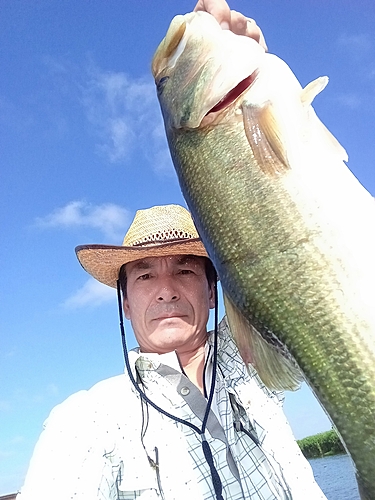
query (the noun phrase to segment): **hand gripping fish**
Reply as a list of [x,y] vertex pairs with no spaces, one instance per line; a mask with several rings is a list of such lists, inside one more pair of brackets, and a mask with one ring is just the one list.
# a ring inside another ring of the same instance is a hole
[[226,309],[229,322],[245,362],[252,362],[267,385],[272,388],[297,388],[299,376],[296,364],[338,430],[355,464],[362,499],[375,500],[375,202],[345,165],[346,151],[318,119],[311,105],[314,98],[327,84],[328,78],[318,78],[303,89],[288,66],[276,56],[267,53],[253,40],[221,29],[213,17],[203,11],[175,17],[155,54],[152,67],[171,153],[182,191],[207,250],[218,272],[226,299]]

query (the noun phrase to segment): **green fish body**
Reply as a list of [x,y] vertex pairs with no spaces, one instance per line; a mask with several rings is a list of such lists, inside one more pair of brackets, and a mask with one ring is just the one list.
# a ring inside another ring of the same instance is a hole
[[[273,388],[295,388],[298,383],[297,365],[337,429],[355,464],[360,492],[362,500],[375,500],[375,306],[374,302],[375,266],[375,201],[346,168],[346,152],[315,115],[311,102],[327,83],[327,78],[320,78],[303,89],[287,65],[275,56],[267,53],[253,40],[222,30],[210,14],[199,12],[176,17],[154,56],[153,69],[170,149],[182,191],[207,250],[218,272],[226,299],[228,318],[244,360],[253,363],[266,384]],[[285,360],[285,370],[277,368],[280,358]]]

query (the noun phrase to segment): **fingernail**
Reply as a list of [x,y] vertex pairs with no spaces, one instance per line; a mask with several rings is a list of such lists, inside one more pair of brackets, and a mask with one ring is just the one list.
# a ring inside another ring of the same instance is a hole
[[229,24],[228,22],[224,21],[220,23],[221,28],[224,30],[228,30],[230,29]]

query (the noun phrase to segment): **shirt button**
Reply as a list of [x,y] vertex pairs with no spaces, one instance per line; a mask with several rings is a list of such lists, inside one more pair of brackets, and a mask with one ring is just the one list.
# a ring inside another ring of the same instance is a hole
[[190,389],[187,387],[182,387],[180,390],[180,394],[183,396],[187,396],[190,392]]

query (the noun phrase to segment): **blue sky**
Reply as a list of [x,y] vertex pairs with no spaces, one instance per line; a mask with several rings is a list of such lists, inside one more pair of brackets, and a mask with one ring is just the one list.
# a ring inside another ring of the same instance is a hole
[[[183,202],[170,160],[150,71],[150,61],[173,16],[193,9],[195,0],[37,0],[2,0],[0,19],[0,204],[2,242],[0,253],[2,266],[0,292],[0,495],[18,490],[21,486],[35,442],[51,409],[73,392],[90,387],[101,379],[121,373],[123,366],[114,290],[94,282],[80,267],[74,253],[75,245],[87,243],[119,244],[136,210],[158,204]],[[285,59],[304,86],[318,76],[328,75],[331,83],[315,101],[316,112],[348,151],[350,168],[370,192],[375,195],[374,141],[375,109],[375,10],[372,0],[233,0],[230,6],[256,19],[263,29],[270,51]],[[287,395],[286,410],[297,438],[328,429],[330,423],[305,386],[300,392]],[[134,343],[129,327],[130,348]]]

